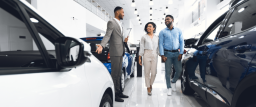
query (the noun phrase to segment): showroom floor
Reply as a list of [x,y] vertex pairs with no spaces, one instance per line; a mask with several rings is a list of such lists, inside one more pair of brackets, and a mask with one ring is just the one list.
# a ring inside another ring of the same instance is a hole
[[177,91],[172,93],[172,96],[167,96],[167,92],[165,80],[164,71],[163,67],[159,67],[158,69],[158,73],[156,77],[155,81],[153,85],[152,96],[148,96],[147,94],[147,90],[145,86],[145,82],[144,75],[141,77],[134,77],[127,80],[125,87],[124,94],[129,95],[129,99],[123,99],[126,100],[122,103],[116,102],[114,103],[114,107],[210,107],[201,99],[196,94],[192,96],[183,95],[181,91],[180,82],[180,80],[177,81]]

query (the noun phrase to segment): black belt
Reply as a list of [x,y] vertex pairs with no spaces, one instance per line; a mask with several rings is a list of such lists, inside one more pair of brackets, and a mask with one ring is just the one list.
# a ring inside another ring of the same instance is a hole
[[178,50],[168,50],[164,49],[164,51],[173,52],[178,52]]

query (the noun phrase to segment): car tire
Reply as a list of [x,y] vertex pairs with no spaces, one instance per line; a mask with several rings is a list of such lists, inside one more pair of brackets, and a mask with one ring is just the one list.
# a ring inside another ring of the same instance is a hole
[[240,94],[239,98],[236,103],[237,103],[236,106],[237,107],[256,107],[255,97],[256,95],[255,89],[256,91],[256,86],[252,86],[251,88],[244,90],[243,94],[242,92],[241,95]]
[[195,92],[191,87],[190,88],[188,75],[189,74],[185,73],[184,69],[185,70],[184,66],[183,68],[183,73],[181,79],[181,89],[183,94],[188,95],[193,95]]
[[113,107],[113,102],[109,94],[105,93],[101,101],[100,106],[101,107]]
[[122,69],[121,71],[122,73],[120,79],[120,89],[122,93],[124,90],[125,85],[124,80],[125,82],[124,78],[125,79],[124,75],[124,71]]
[[135,67],[135,63],[134,61],[134,65],[132,69],[133,69],[133,74],[132,72],[131,77],[134,77]]

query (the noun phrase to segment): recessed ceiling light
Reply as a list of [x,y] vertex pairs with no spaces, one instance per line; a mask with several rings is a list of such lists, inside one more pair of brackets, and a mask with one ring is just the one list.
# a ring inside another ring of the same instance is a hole
[[167,6],[165,11],[166,13],[170,11],[169,10]]
[[153,13],[152,7],[151,6],[149,13]]
[[173,1],[171,0],[169,0],[168,4],[173,4]]
[[131,6],[134,7],[135,7],[135,2],[136,1],[132,0],[132,2]]
[[150,19],[152,19],[153,18],[151,13],[150,15]]
[[154,0],[150,0],[149,5],[153,6],[152,5],[154,4],[153,1]]
[[138,14],[137,9],[135,9],[134,14]]

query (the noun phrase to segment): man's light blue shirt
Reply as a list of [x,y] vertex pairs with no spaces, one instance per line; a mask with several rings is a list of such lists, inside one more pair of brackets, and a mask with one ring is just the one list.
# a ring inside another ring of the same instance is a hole
[[171,30],[168,28],[163,29],[160,33],[159,36],[159,47],[160,55],[164,55],[164,49],[169,50],[176,50],[180,49],[180,54],[183,54],[184,50],[184,41],[182,33],[180,29],[175,27],[174,26],[172,30]]

